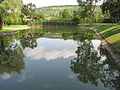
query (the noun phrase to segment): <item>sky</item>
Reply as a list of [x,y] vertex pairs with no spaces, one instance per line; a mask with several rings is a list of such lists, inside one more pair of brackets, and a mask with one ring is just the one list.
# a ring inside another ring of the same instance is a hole
[[23,0],[24,4],[26,4],[31,3],[31,2],[37,6],[37,8],[40,7],[52,6],[65,5],[78,5],[77,0]]

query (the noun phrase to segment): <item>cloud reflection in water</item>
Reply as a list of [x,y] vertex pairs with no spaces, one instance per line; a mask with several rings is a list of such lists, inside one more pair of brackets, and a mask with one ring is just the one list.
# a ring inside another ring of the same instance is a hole
[[72,40],[68,40],[64,41],[65,40],[59,40],[56,44],[56,40],[52,40],[52,39],[47,42],[46,43],[47,39],[45,40],[46,39],[41,39],[38,41],[42,43],[39,45],[34,49],[32,49],[26,50],[25,54],[26,56],[31,58],[33,61],[33,59],[36,60],[44,59],[48,61],[50,60],[54,60],[58,58],[68,58],[72,56],[75,56],[75,44]]

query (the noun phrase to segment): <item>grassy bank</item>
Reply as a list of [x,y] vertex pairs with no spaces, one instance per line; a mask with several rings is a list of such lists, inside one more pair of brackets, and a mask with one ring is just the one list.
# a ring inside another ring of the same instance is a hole
[[6,25],[8,26],[3,26],[3,27],[2,31],[1,29],[0,32],[6,32],[17,31],[24,30],[30,28],[28,25]]
[[120,48],[120,25],[112,24],[93,24],[92,26],[85,24],[85,26],[96,28],[99,32],[103,34],[105,38],[107,38],[112,44],[118,46],[116,47]]
[[101,25],[97,27],[96,26],[97,30],[99,30],[105,37],[106,38],[113,44],[117,46],[119,49],[120,47],[120,25]]

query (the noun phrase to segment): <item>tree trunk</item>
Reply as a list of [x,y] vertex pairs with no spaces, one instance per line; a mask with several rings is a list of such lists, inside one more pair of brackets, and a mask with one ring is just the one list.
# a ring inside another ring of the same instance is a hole
[[90,25],[92,25],[93,21],[92,22],[93,16],[91,11],[90,18]]
[[0,30],[2,30],[3,23],[2,22],[2,16],[0,14]]

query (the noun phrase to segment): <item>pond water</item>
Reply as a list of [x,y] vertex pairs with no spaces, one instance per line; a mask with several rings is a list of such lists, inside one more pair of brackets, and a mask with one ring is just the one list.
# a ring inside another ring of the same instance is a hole
[[101,42],[94,32],[90,30],[83,30],[76,27],[61,27],[45,26],[38,29],[33,29],[19,32],[18,34],[5,36],[0,36],[0,90],[120,90],[120,71],[118,67],[113,63],[114,61],[106,49],[105,49],[101,46]]

